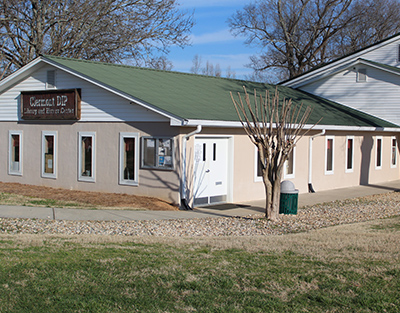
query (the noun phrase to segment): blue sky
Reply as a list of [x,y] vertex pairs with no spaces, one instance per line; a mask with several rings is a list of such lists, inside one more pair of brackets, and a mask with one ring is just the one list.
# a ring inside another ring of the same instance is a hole
[[194,18],[196,23],[192,30],[192,45],[183,49],[174,47],[172,48],[168,58],[173,64],[173,71],[189,72],[193,64],[193,59],[196,54],[200,56],[204,67],[207,60],[214,65],[219,64],[222,72],[222,76],[224,76],[229,65],[236,74],[236,78],[242,79],[251,74],[252,70],[244,66],[250,62],[248,58],[252,55],[257,53],[257,50],[249,47],[244,44],[245,38],[238,38],[231,35],[227,21],[236,11],[241,9],[251,1],[244,0],[177,0],[183,10],[194,11]]

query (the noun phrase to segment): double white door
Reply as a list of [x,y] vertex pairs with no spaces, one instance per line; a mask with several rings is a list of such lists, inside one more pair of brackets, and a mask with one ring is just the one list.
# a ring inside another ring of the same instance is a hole
[[225,202],[227,201],[228,187],[228,138],[211,137],[207,138],[195,138],[194,161],[194,206]]

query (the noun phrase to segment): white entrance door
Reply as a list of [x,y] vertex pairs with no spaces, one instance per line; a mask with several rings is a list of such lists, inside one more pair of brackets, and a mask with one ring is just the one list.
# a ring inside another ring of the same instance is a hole
[[228,138],[221,138],[216,137],[212,138],[195,138],[194,169],[194,205],[205,205],[213,203],[227,202],[228,186]]

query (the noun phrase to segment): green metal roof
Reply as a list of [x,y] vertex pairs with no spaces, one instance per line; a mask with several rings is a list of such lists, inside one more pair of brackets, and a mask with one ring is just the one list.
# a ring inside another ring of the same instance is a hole
[[106,86],[142,101],[160,110],[182,119],[194,119],[216,121],[239,121],[230,96],[230,92],[243,94],[243,85],[251,94],[255,88],[259,93],[264,93],[267,88],[273,95],[277,87],[281,96],[296,103],[301,103],[305,106],[311,106],[313,111],[308,124],[313,124],[323,117],[319,125],[353,126],[368,127],[398,127],[398,126],[373,116],[322,98],[297,90],[288,87],[238,80],[160,70],[72,59],[50,56],[45,56],[41,58],[46,59],[100,84]]

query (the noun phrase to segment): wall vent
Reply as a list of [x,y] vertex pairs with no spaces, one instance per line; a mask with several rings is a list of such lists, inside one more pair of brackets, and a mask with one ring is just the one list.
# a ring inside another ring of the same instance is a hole
[[47,78],[46,85],[46,89],[52,89],[56,88],[55,77],[55,70],[50,70],[48,71],[47,72]]
[[367,80],[367,72],[366,68],[360,68],[359,70],[358,68],[357,75],[357,82],[366,82]]

